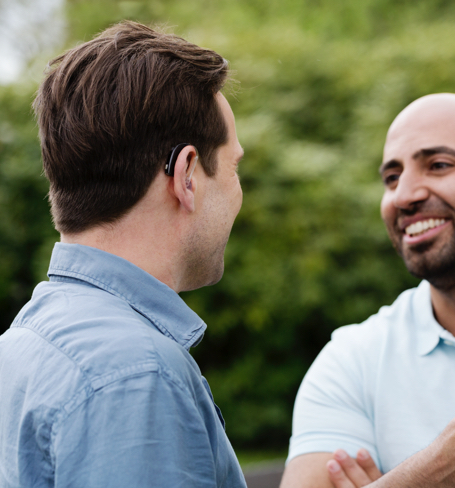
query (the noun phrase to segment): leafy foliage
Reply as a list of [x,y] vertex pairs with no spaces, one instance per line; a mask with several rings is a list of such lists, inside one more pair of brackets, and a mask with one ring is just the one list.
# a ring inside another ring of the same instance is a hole
[[[214,48],[230,60],[241,86],[238,96],[230,98],[237,120],[237,130],[246,155],[240,170],[245,202],[234,227],[226,253],[226,270],[223,280],[215,286],[184,294],[184,299],[209,325],[205,340],[193,351],[227,420],[227,432],[236,447],[284,447],[289,436],[293,401],[301,378],[335,327],[363,320],[384,304],[391,303],[400,291],[415,284],[390,245],[379,216],[379,202],[382,191],[377,170],[387,128],[397,113],[413,99],[431,92],[455,91],[455,41],[453,35],[454,3],[442,0],[305,0],[220,0],[212,3],[206,0],[89,1],[73,0],[67,3],[68,45],[85,40],[108,25],[124,18],[173,26],[172,30],[196,43]],[[31,89],[11,86],[0,91],[0,301],[3,329],[30,292],[34,281],[43,276],[54,236],[44,196],[47,190],[40,172],[36,130],[29,111]]]
[[45,263],[48,259],[52,243],[58,238],[51,225],[47,203],[45,198],[47,191],[47,181],[41,176],[40,153],[36,128],[30,110],[31,97],[30,92],[10,87],[0,91],[0,304],[1,316],[0,329],[7,329],[20,307],[27,301],[36,282],[45,277]]

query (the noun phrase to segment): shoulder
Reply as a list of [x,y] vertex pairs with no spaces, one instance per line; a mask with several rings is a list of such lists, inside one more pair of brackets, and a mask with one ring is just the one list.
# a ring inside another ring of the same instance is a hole
[[32,299],[17,317],[13,326],[27,330],[33,335],[40,337],[36,342],[37,347],[49,347],[54,350],[53,357],[56,363],[70,362],[74,368],[79,370],[87,382],[97,385],[145,372],[169,372],[168,376],[179,376],[188,381],[190,375],[199,373],[195,362],[186,350],[173,340],[165,336],[146,318],[135,310],[123,299],[98,288],[85,284],[54,282],[44,282],[36,288]]
[[[362,323],[344,326],[334,331],[331,339],[318,356],[309,370],[306,377],[306,383],[319,380],[326,377],[348,380],[352,387],[355,383],[359,386],[373,381],[379,364],[386,358],[397,358],[397,352],[408,354],[409,345],[415,343],[417,331],[415,318],[419,307],[426,306],[431,308],[428,283],[424,282],[417,288],[406,290],[398,297],[392,305],[383,307],[376,313]],[[426,296],[429,304],[424,303]]]
[[333,333],[331,341],[326,345],[310,368],[301,385],[295,403],[293,421],[293,436],[291,440],[290,458],[300,454],[312,452],[331,452],[340,447],[347,449],[353,456],[360,447],[366,447],[377,461],[374,424],[375,412],[375,402],[381,385],[388,385],[397,372],[405,369],[400,363],[412,349],[416,322],[415,318],[425,312],[425,307],[431,309],[428,283],[423,282],[418,288],[405,291],[395,301],[392,305],[383,307],[361,324],[354,324],[340,328]]
[[17,397],[14,392],[23,392],[21,409],[40,411],[39,418],[47,425],[59,423],[81,407],[85,411],[92,403],[103,399],[104,405],[115,404],[122,408],[132,400],[138,410],[158,406],[165,403],[170,404],[168,400],[160,402],[158,398],[174,398],[176,406],[186,404],[197,412],[201,402],[209,404],[209,399],[203,384],[199,369],[188,351],[156,329],[150,321],[134,310],[124,300],[94,287],[62,283],[43,283],[38,286],[31,301],[24,307],[7,333],[0,338],[0,369],[9,373],[0,375],[0,392],[12,400]]
[[423,282],[416,288],[409,289],[401,293],[391,305],[381,307],[378,312],[359,324],[353,324],[341,327],[333,332],[331,342],[334,348],[363,351],[366,354],[373,350],[378,351],[378,346],[382,343],[399,339],[414,333],[414,323],[420,307],[427,306],[426,300],[430,308],[430,296],[429,283]]

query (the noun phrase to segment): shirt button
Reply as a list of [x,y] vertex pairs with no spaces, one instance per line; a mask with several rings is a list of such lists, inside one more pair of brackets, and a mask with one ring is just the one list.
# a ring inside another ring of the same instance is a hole
[[448,340],[445,340],[443,341],[444,343],[445,344],[449,346],[452,346],[452,348],[455,344],[452,342]]

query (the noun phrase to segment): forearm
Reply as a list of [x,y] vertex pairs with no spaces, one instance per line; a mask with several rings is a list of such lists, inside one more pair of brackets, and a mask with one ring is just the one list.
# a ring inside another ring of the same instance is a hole
[[311,453],[298,456],[290,461],[286,469],[279,488],[333,488],[333,485],[330,481],[326,468],[326,463],[332,457],[331,453]]
[[355,461],[346,455],[341,458],[337,456],[326,465],[332,482],[336,488],[357,488],[361,487],[376,488],[447,488],[455,486],[455,421],[451,421],[444,431],[430,446],[414,455],[386,474],[373,482],[375,476],[370,476],[367,481],[361,479],[354,473],[358,463],[362,464],[359,460]]
[[445,488],[453,487],[455,483],[455,457],[453,452],[448,452],[441,443],[437,440],[427,448],[414,455],[373,483],[369,485],[369,488]]

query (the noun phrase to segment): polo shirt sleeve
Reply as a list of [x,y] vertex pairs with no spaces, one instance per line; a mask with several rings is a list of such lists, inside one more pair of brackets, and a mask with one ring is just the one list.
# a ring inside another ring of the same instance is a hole
[[297,394],[293,416],[293,429],[290,445],[289,456],[287,462],[298,455],[317,452],[332,452],[339,448],[346,450],[351,456],[355,456],[360,447],[367,449],[380,468],[375,441],[372,405],[369,393],[368,369],[374,368],[374,354],[368,350],[368,344],[361,340],[365,334],[365,329],[358,326],[349,326],[335,331],[330,342],[324,348],[308,371]]
[[216,439],[210,438],[223,428],[213,425],[207,427],[207,418],[211,422],[220,422],[215,413],[201,411],[209,405],[198,405],[189,389],[156,371],[142,373],[112,382],[89,394],[80,391],[81,401],[76,397],[63,409],[62,418],[55,423],[53,430],[53,461],[55,468],[55,488],[94,488],[157,487],[213,488],[217,486],[215,468],[216,459],[211,447],[216,444]]

